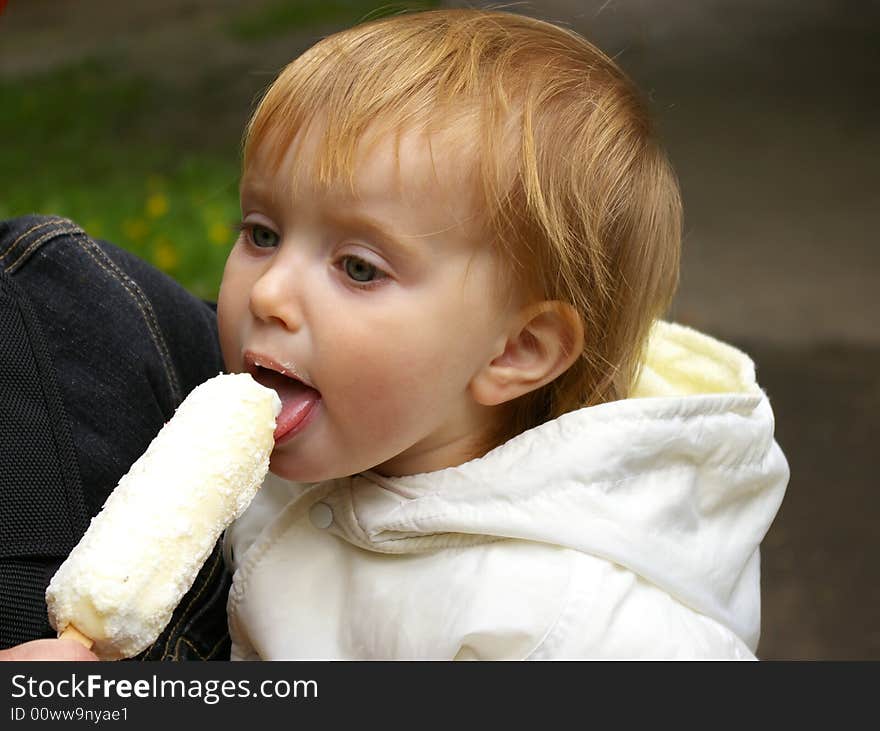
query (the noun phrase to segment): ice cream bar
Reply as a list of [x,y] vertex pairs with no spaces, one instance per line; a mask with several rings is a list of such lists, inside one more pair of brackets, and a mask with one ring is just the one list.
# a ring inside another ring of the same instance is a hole
[[46,592],[49,620],[55,631],[91,644],[97,657],[108,660],[134,656],[153,643],[168,622],[175,608],[190,587],[223,530],[247,507],[265,477],[274,443],[273,434],[281,403],[275,391],[260,385],[248,374],[218,375],[195,388],[112,492],[101,511],[91,522],[88,530],[53,577]]

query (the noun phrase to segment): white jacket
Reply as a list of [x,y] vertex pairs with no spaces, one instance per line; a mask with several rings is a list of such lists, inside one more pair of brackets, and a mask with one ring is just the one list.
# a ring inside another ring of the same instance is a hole
[[653,332],[641,378],[632,398],[577,410],[523,433],[479,459],[439,471],[392,479],[369,472],[307,487],[270,477],[251,506],[226,534],[235,574],[228,604],[233,659],[349,658],[353,659],[754,658],[760,627],[759,545],[780,506],[789,474],[787,462],[773,437],[774,421],[768,398],[756,384],[752,360],[738,350],[685,327],[659,322]]

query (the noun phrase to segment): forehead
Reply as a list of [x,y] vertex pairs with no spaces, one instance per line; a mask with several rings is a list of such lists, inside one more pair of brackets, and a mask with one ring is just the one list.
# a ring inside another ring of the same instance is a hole
[[296,197],[305,189],[320,192],[323,196],[366,203],[377,202],[391,198],[403,204],[424,206],[428,202],[434,207],[444,207],[457,212],[457,216],[474,214],[476,207],[476,152],[467,129],[459,124],[431,131],[422,126],[390,131],[369,129],[361,136],[347,164],[341,164],[332,158],[334,142],[320,118],[316,118],[286,145],[275,143],[270,137],[251,153],[242,180],[242,185],[265,184],[270,179],[278,194],[285,192]]

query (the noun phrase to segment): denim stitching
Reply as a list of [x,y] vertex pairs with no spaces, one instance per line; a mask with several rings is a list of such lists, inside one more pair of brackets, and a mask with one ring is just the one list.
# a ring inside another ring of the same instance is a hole
[[169,646],[175,634],[178,630],[190,611],[210,584],[217,570],[218,561],[221,557],[219,551],[208,575],[202,583],[195,595],[191,599],[189,604],[181,614],[180,618],[170,632],[166,641],[163,651],[163,657],[170,655]]
[[168,350],[149,300],[138,285],[112,262],[106,254],[90,239],[83,232],[79,231],[75,233],[77,242],[86,253],[127,291],[140,311],[149,331],[151,338],[159,353],[165,373],[169,383],[175,403],[179,403],[182,399],[180,388],[172,366]]
[[[77,228],[58,228],[44,234],[29,244],[14,262],[8,266],[6,270],[9,274],[13,274],[30,254],[44,242],[59,235],[66,234],[77,234],[81,231]],[[12,246],[2,255],[5,256],[11,252]]]
[[[75,237],[80,246],[90,257],[119,283],[131,296],[145,321],[152,340],[159,353],[172,395],[173,400],[178,404],[182,399],[182,393],[172,365],[169,352],[150,302],[138,285],[120,269],[114,263],[77,225],[63,217],[39,223],[23,233],[0,255],[0,259],[6,257],[21,240],[37,229],[52,225],[67,224],[73,228],[57,227],[33,241],[7,269],[11,275],[34,249],[48,239],[61,234],[69,234]],[[100,261],[95,252],[105,261]]]
[[185,637],[180,637],[175,644],[175,650],[174,654],[170,656],[173,661],[177,662],[181,661],[180,654],[182,644],[187,645],[194,653],[199,661],[203,661],[206,659],[192,643]]
[[215,644],[204,657],[205,660],[209,660],[215,656],[218,651],[220,646],[228,639],[228,631],[227,634],[222,637]]
[[53,219],[41,222],[33,226],[18,236],[0,256],[0,259],[4,258],[21,240],[34,231],[40,228],[54,224],[67,222],[70,223],[67,219],[59,218],[53,218]]
[[[171,657],[176,660],[179,653],[178,647],[180,642],[184,637],[180,637],[174,642],[175,650],[173,654],[169,647],[180,625],[186,618],[187,614],[204,591],[205,588],[210,584],[216,570],[216,560],[208,576],[182,613],[180,618],[169,632],[160,656],[162,660]],[[155,648],[157,643],[153,642],[147,650],[147,654]]]
[[[181,661],[180,654],[181,648],[181,644],[186,644],[200,661],[209,661],[214,657],[220,647],[227,638],[226,635],[217,641],[213,647],[206,654],[202,654],[198,648],[186,637],[182,635],[175,644],[175,650],[174,655],[170,657],[177,662]],[[165,656],[164,659],[169,656]]]

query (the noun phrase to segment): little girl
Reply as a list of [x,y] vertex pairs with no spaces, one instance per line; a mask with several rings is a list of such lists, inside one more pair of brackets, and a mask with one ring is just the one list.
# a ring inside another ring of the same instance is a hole
[[267,92],[248,126],[241,188],[242,232],[226,264],[218,306],[221,346],[228,370],[249,372],[283,398],[269,477],[252,506],[226,534],[227,559],[235,572],[228,604],[233,659],[353,658],[452,659],[696,657],[753,658],[760,634],[759,545],[777,511],[788,479],[788,465],[773,436],[773,414],[747,355],[695,331],[661,321],[677,284],[681,221],[678,187],[635,88],[611,60],[575,33],[512,13],[445,9],[379,20],[327,37],[287,67]]

